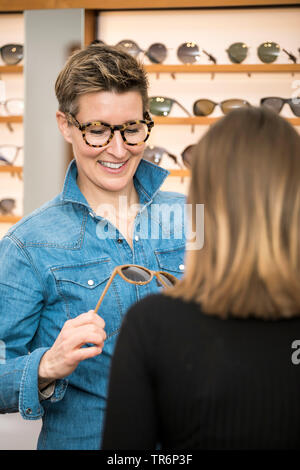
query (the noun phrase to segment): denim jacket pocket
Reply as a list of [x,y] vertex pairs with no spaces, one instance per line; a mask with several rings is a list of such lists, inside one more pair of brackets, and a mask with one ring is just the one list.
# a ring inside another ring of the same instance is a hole
[[[113,265],[109,258],[103,259],[86,263],[52,268],[51,270],[54,276],[58,293],[65,306],[68,319],[74,318],[82,313],[95,309],[98,301],[113,270]],[[111,286],[106,294],[100,307],[97,313],[105,320],[105,330],[108,336],[111,335],[120,328],[121,314],[121,304],[118,292]]]
[[155,254],[160,270],[172,273],[176,277],[180,278],[184,271],[185,247],[185,245],[182,245],[176,248],[161,250],[155,250]]

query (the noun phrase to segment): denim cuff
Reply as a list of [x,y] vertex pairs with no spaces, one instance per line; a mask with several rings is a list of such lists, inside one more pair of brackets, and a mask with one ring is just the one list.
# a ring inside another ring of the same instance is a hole
[[[38,372],[40,360],[44,354],[49,348],[39,348],[29,354],[25,365],[20,384],[19,403],[19,412],[24,419],[31,420],[39,419],[44,415],[44,410],[40,402],[38,383]],[[54,402],[61,400],[63,398],[67,385],[66,379],[56,380],[56,384],[54,392],[49,401]]]

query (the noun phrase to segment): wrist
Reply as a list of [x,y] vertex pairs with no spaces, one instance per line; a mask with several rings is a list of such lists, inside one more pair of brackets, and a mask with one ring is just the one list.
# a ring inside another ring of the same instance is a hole
[[47,352],[42,356],[39,366],[38,373],[38,384],[40,389],[44,388],[56,379],[56,378],[52,372],[51,374],[51,368],[49,367],[48,354],[49,351],[45,351]]

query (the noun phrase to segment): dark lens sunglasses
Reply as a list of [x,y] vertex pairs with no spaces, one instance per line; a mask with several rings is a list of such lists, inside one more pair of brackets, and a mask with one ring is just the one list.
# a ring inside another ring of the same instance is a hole
[[2,59],[5,64],[10,65],[15,65],[20,62],[23,58],[23,49],[24,51],[23,45],[19,44],[9,44],[5,45],[0,48],[1,56]]
[[149,109],[151,114],[158,116],[168,116],[170,113],[172,108],[175,103],[189,116],[191,116],[191,115],[187,109],[176,100],[171,98],[159,96],[155,96],[157,97],[150,97],[149,100]]
[[158,165],[160,165],[163,155],[166,154],[179,166],[181,166],[181,165],[178,161],[177,157],[166,150],[165,148],[157,146],[147,146],[144,151],[143,156],[143,158],[154,163]]
[[[280,47],[277,43],[268,41],[259,45],[257,49],[257,54],[260,60],[264,63],[270,63],[274,62],[278,58],[280,51]],[[248,47],[245,43],[241,42],[237,42],[230,45],[226,51],[231,62],[235,63],[239,63],[243,62],[246,58],[248,54]],[[297,61],[296,57],[285,49],[281,49],[287,54],[289,59],[296,63]]]
[[296,98],[286,99],[279,97],[265,97],[260,100],[260,105],[264,107],[266,107],[276,112],[276,113],[280,113],[281,110],[284,105],[284,104],[288,104],[290,107],[295,116],[300,117],[300,97]]
[[194,116],[207,116],[211,114],[214,110],[217,105],[220,106],[221,110],[223,114],[227,114],[231,111],[238,108],[247,107],[251,106],[249,102],[245,100],[239,99],[231,99],[225,100],[219,103],[213,101],[208,99],[200,99],[194,102],[193,108]]
[[[185,64],[190,64],[197,63],[199,62],[201,53],[199,48],[197,44],[193,42],[185,42],[178,47],[177,52],[177,56],[180,61]],[[209,57],[207,58],[215,64],[217,62],[214,56],[203,49],[202,48],[202,52]]]
[[155,43],[149,46],[148,50],[143,50],[139,47],[137,43],[131,40],[122,40],[115,45],[123,49],[131,55],[136,58],[141,52],[145,54],[152,63],[160,64],[166,59],[167,55],[167,49],[165,45],[161,43]]
[[142,266],[136,265],[129,265],[122,265],[115,267],[106,285],[102,294],[99,299],[94,311],[97,312],[113,280],[116,275],[120,275],[123,280],[129,283],[137,285],[145,285],[151,282],[151,281],[155,276],[160,287],[171,287],[175,285],[177,281],[177,278],[171,274],[163,271],[153,271],[149,269]]
[[12,215],[13,211],[15,207],[16,203],[15,199],[10,198],[7,198],[0,200],[0,213],[3,215]]

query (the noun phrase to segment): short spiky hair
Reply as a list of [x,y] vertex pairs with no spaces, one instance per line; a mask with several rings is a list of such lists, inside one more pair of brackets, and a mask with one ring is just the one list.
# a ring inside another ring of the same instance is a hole
[[55,85],[55,91],[59,106],[59,110],[63,112],[68,112],[76,115],[78,112],[78,98],[83,94],[102,91],[113,91],[118,93],[122,93],[130,91],[136,91],[140,93],[143,103],[143,112],[145,113],[148,109],[148,81],[146,73],[142,65],[133,57],[118,47],[99,44],[92,44],[83,49],[75,52],[70,56],[61,72],[58,76]]

